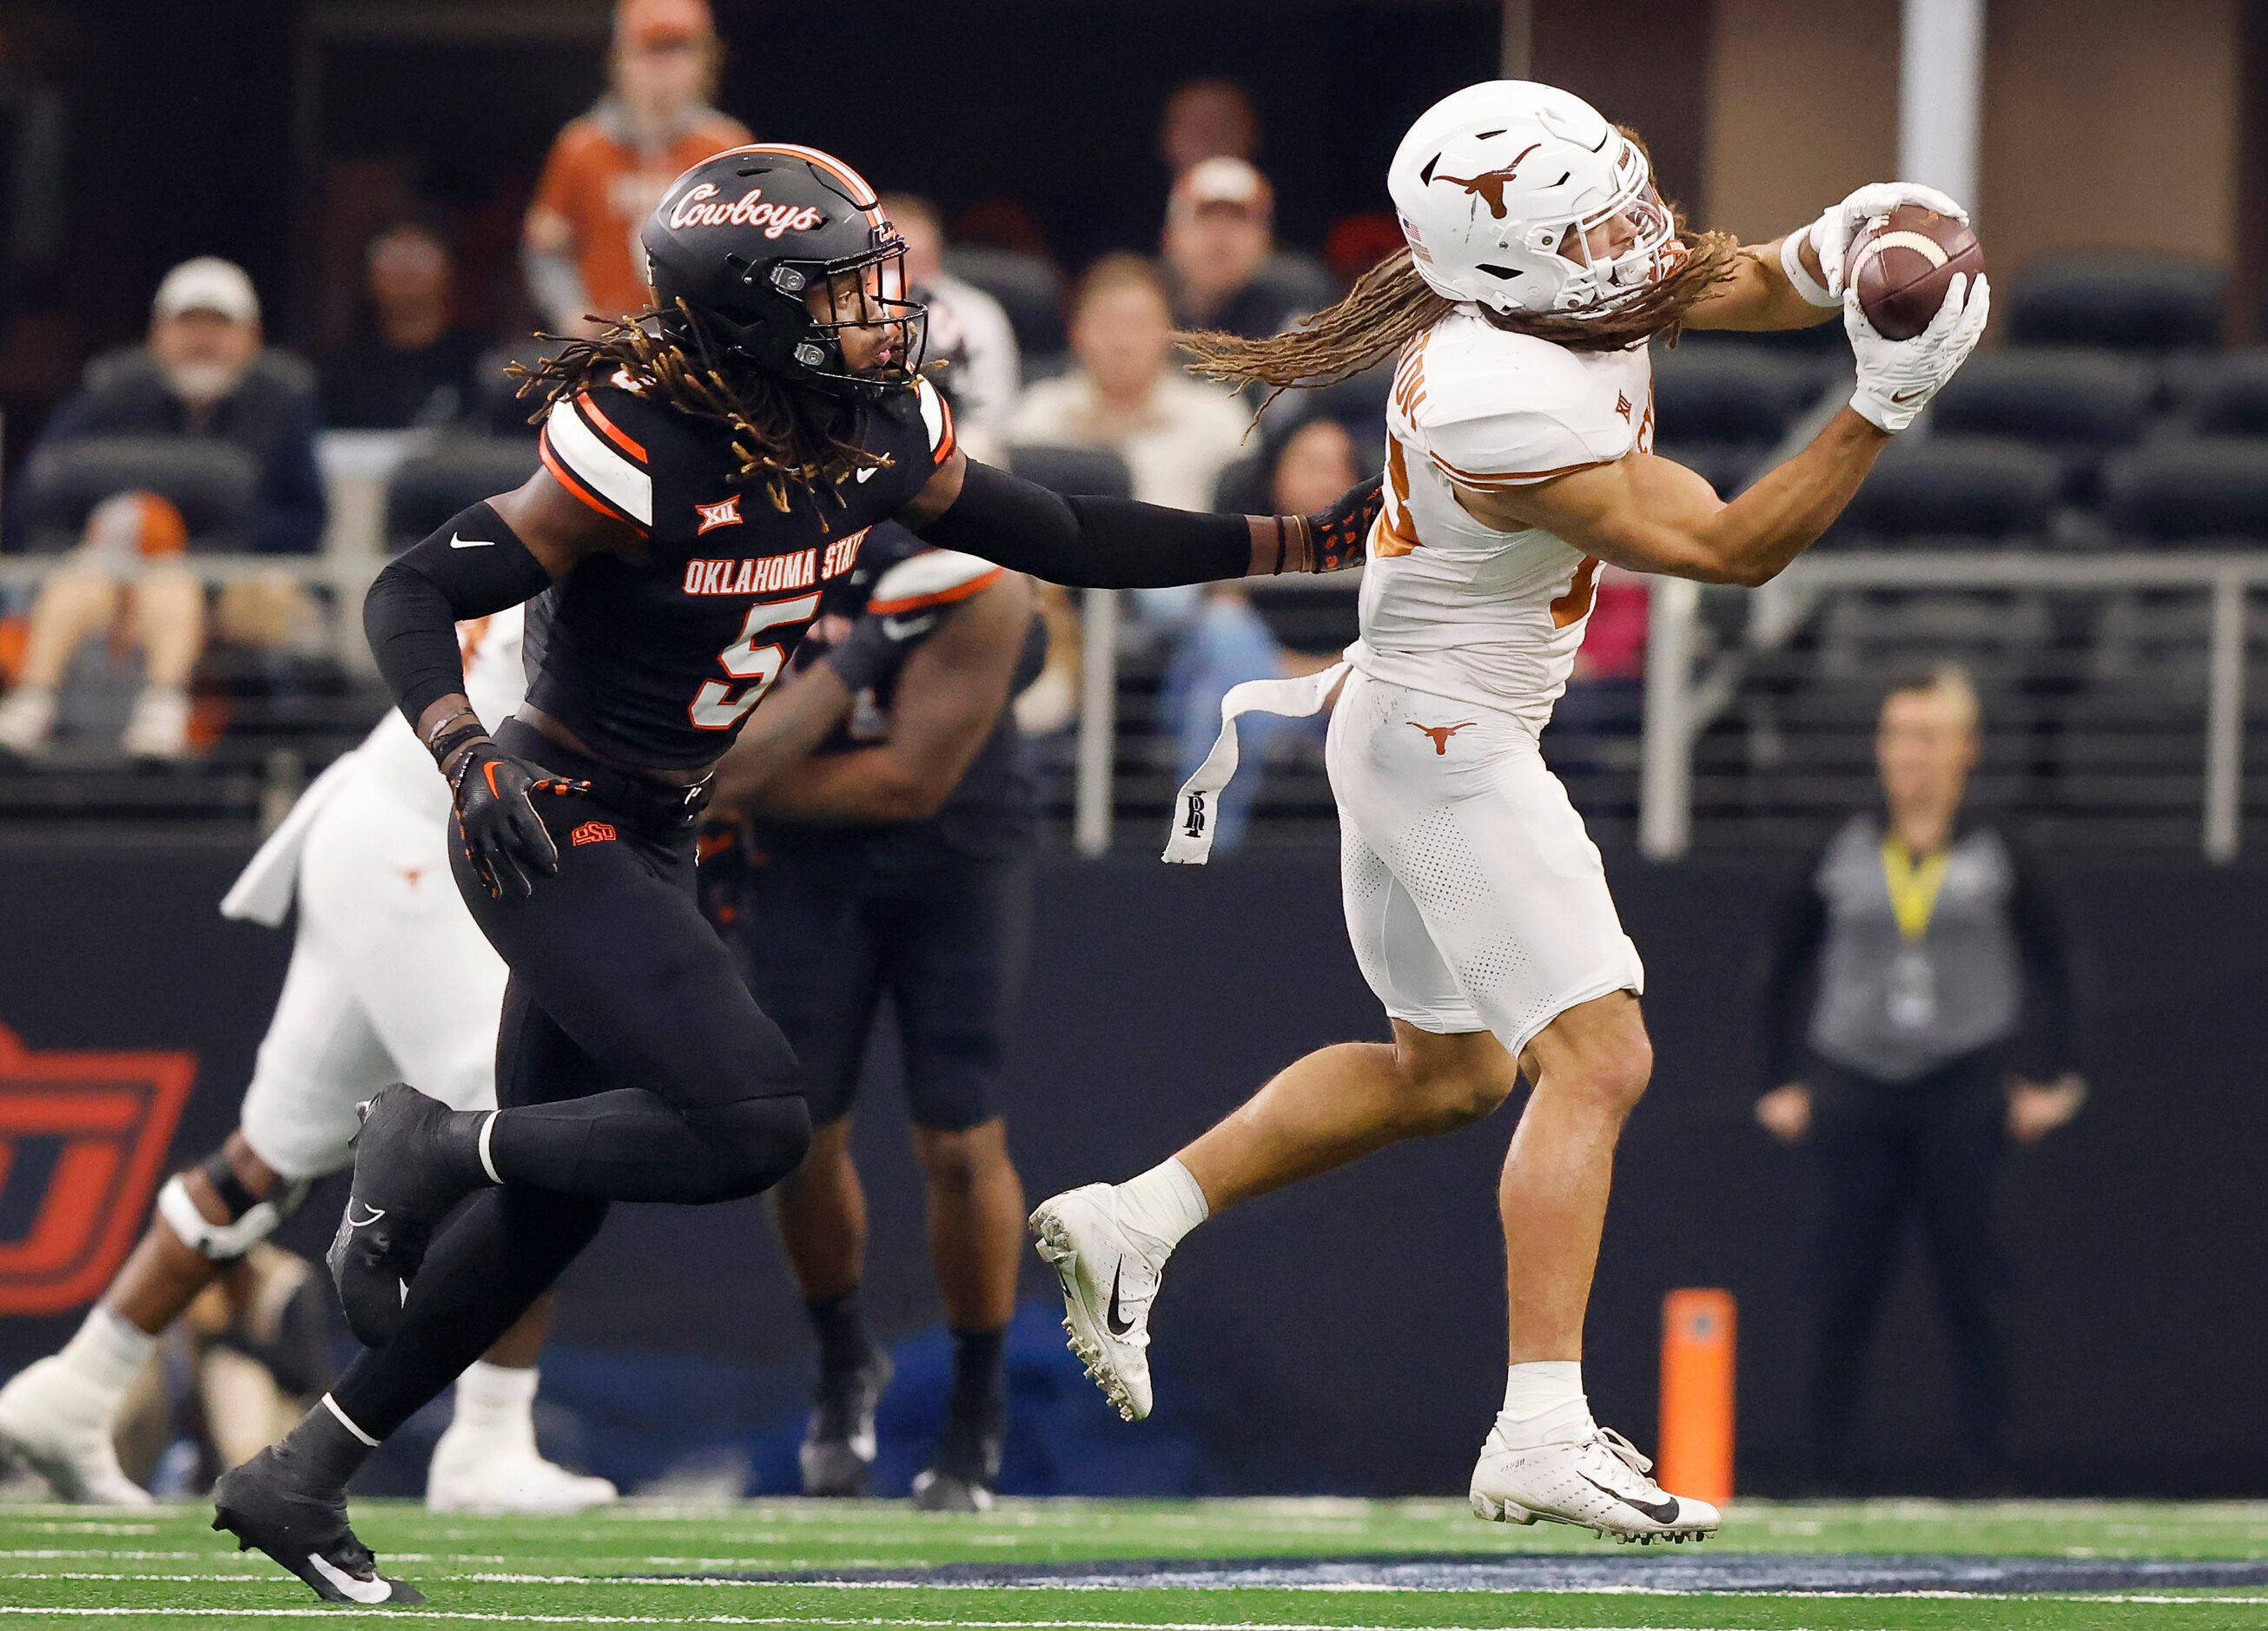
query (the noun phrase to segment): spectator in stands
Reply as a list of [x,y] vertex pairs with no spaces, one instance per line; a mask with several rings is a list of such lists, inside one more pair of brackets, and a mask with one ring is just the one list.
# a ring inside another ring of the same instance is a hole
[[[1962,812],[1967,783],[1980,751],[1978,697],[1963,671],[1947,664],[1893,687],[1881,708],[1876,746],[1884,809],[1852,817],[1808,870],[1774,944],[1767,988],[1770,1090],[1756,1103],[1757,1120],[1778,1138],[1812,1144],[1827,1190],[1816,1245],[1819,1305],[1810,1429],[1816,1474],[1830,1485],[1851,1482],[1864,1353],[1896,1263],[1899,1229],[1908,1211],[1917,1213],[1953,1343],[1968,1451],[1988,1477],[2004,1464],[2012,1378],[2000,1304],[2004,1281],[1992,1194],[2007,1140],[2029,1143],[2067,1122],[2084,1102],[2073,1028],[2082,1010],[2061,925],[2041,878],[2001,830]],[[1817,986],[1798,1061],[1798,1003],[1815,969]]]
[[952,402],[957,438],[972,457],[990,462],[998,459],[1005,444],[1006,424],[1020,386],[1020,360],[1017,341],[1004,308],[991,295],[946,271],[942,259],[946,239],[934,204],[912,194],[891,193],[881,195],[883,212],[907,240],[906,272],[917,294],[929,306],[928,356],[949,363],[937,380]]
[[324,360],[320,368],[324,422],[330,429],[396,429],[446,424],[461,417],[469,407],[485,342],[475,331],[453,322],[454,261],[447,244],[431,228],[411,221],[393,225],[372,239],[365,253],[367,308],[358,334]]
[[705,157],[753,139],[744,125],[711,107],[723,57],[706,0],[620,0],[615,12],[608,93],[591,110],[565,127],[555,142],[524,226],[523,259],[527,283],[538,310],[553,331],[572,334],[595,334],[601,320],[644,312],[652,302],[635,241],[638,227],[675,177]]
[[[241,543],[260,553],[308,554],[317,547],[326,512],[314,444],[317,424],[313,383],[304,364],[261,349],[259,300],[248,276],[233,263],[206,256],[174,267],[158,287],[146,346],[95,359],[82,390],[56,410],[26,463],[35,468],[44,451],[82,439],[118,436],[200,438],[239,448],[258,473],[251,514],[240,520]],[[0,749],[27,755],[45,749],[54,731],[57,692],[77,650],[122,619],[125,635],[144,653],[145,684],[124,732],[126,750],[141,758],[179,758],[188,748],[188,679],[206,640],[205,599],[178,559],[189,533],[180,511],[165,500],[131,490],[92,508],[76,546],[43,582],[29,609],[25,659],[17,686],[0,704]],[[269,649],[311,638],[320,622],[313,603],[291,577],[281,574],[229,583],[216,601],[212,626],[225,638]],[[41,531],[40,495],[34,489],[17,505],[18,531]]]
[[1182,174],[1169,196],[1162,243],[1176,322],[1182,327],[1222,330],[1250,339],[1278,333],[1301,314],[1283,288],[1262,276],[1274,250],[1272,233],[1273,189],[1263,173],[1242,158],[1218,157],[1203,160]]
[[[1097,261],[1080,282],[1072,302],[1069,338],[1078,365],[1071,372],[1028,386],[1008,427],[1011,442],[1105,448],[1118,452],[1129,468],[1135,498],[1186,510],[1209,509],[1220,473],[1240,452],[1249,415],[1220,387],[1193,378],[1174,364],[1172,314],[1164,285],[1152,264],[1138,256],[1114,253]],[[1155,621],[1178,623],[1194,609],[1198,597],[1195,588],[1134,591],[1138,606]]]
[[[1262,132],[1259,119],[1249,96],[1241,84],[1226,78],[1206,77],[1183,83],[1168,96],[1161,114],[1156,151],[1163,173],[1145,184],[1138,180],[1114,187],[1099,240],[1091,247],[1147,253],[1155,247],[1162,202],[1182,176],[1207,158],[1228,158],[1251,164],[1259,153]],[[1091,214],[1092,202],[1082,205]]]
[[[1220,729],[1220,702],[1229,687],[1249,680],[1309,674],[1336,661],[1336,653],[1310,654],[1286,649],[1256,607],[1242,584],[1229,582],[1209,586],[1171,661],[1161,701],[1161,716],[1176,735],[1178,774],[1185,778],[1203,762]],[[1280,513],[1307,513],[1279,508],[1296,502],[1322,508],[1361,479],[1354,439],[1343,423],[1322,416],[1304,422],[1288,437],[1272,462],[1269,502]],[[1321,743],[1328,716],[1302,719],[1258,713],[1246,715],[1241,727],[1245,768],[1216,798],[1215,851],[1237,848],[1246,830],[1270,750],[1305,736]]]

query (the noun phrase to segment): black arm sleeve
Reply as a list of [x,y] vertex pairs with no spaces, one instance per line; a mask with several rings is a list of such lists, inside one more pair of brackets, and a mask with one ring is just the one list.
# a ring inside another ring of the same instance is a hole
[[959,497],[941,517],[912,529],[931,543],[969,554],[1065,586],[1113,588],[1161,587],[1242,577],[1252,566],[1252,533],[1245,518],[1189,512],[1122,499],[1064,496],[1003,471],[970,460]]
[[1801,1001],[1811,985],[1827,929],[1826,907],[1816,884],[1816,859],[1784,904],[1769,945],[1764,973],[1764,1004],[1765,1012],[1763,1042],[1766,1089],[1800,1079],[1803,1013]]
[[2084,1054],[2082,977],[2055,893],[2028,852],[2010,845],[2014,876],[2010,901],[2010,924],[2020,954],[2026,1011],[2019,1029],[2014,1069],[2028,1079],[2048,1082],[2080,1069]]
[[424,710],[438,699],[465,688],[462,659],[455,626],[459,621],[492,614],[527,600],[550,584],[549,575],[490,503],[484,502],[464,511],[388,564],[375,580],[365,599],[363,625],[376,662],[399,708],[416,729]]

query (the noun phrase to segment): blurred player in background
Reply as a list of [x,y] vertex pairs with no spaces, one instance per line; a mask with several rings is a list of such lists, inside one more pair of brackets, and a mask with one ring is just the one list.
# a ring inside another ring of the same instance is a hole
[[837,636],[860,613],[888,618],[921,639],[900,672],[859,694],[843,727],[811,755],[749,790],[740,782],[738,753],[719,766],[718,805],[748,812],[744,869],[703,870],[707,910],[740,955],[757,1002],[779,1022],[801,1066],[814,1130],[805,1162],[773,1192],[777,1226],[820,1346],[814,1413],[799,1460],[806,1495],[861,1495],[877,1451],[873,1415],[891,1370],[861,1311],[866,1206],[850,1148],[852,1103],[867,1042],[886,994],[898,1025],[916,1154],[926,1179],[930,1248],[953,1333],[954,1377],[945,1423],[911,1495],[923,1509],[977,1510],[990,1507],[1005,1426],[1004,1348],[1022,1255],[1024,1192],[1007,1150],[999,1093],[1014,999],[1027,953],[1036,804],[1009,700],[1037,674],[1046,645],[1027,581],[976,557],[931,547],[887,523],[867,537],[858,569],[825,596],[817,635]]
[[[1509,1363],[1506,1394],[1472,1474],[1470,1504],[1487,1519],[1569,1522],[1624,1540],[1705,1538],[1719,1522],[1711,1504],[1662,1491],[1630,1442],[1593,1422],[1580,1378],[1583,1327],[1620,1128],[1651,1075],[1638,958],[1619,923],[1597,850],[1535,745],[1580,647],[1601,562],[1719,583],[1764,583],[1825,531],[1886,445],[1952,374],[1981,334],[1990,304],[1983,281],[1954,280],[1927,331],[1903,344],[1883,341],[1841,288],[1843,260],[1859,224],[1909,197],[1958,216],[1951,200],[1897,183],[1861,190],[1786,239],[1748,248],[1717,232],[1683,236],[1639,144],[1572,94],[1523,81],[1459,91],[1421,116],[1397,150],[1388,179],[1409,245],[1301,330],[1259,341],[1196,336],[1202,372],[1280,387],[1329,381],[1399,355],[1388,416],[1388,503],[1370,538],[1358,639],[1344,665],[1306,680],[1256,681],[1226,701],[1223,740],[1184,790],[1168,860],[1202,861],[1210,841],[1210,803],[1234,769],[1236,712],[1314,713],[1342,685],[1327,760],[1343,827],[1345,911],[1358,962],[1393,1022],[1392,1044],[1346,1044],[1309,1054],[1175,1157],[1123,1186],[1092,1185],[1043,1202],[1033,1226],[1063,1282],[1072,1346],[1124,1415],[1148,1414],[1147,1319],[1167,1253],[1210,1214],[1410,1137],[1487,1115],[1526,1074],[1532,1090],[1504,1167],[1499,1201],[1508,1260]],[[1655,456],[1649,341],[1686,327],[1765,329],[1815,325],[1842,306],[1858,364],[1855,395],[1805,450],[1727,503],[1697,474]]]
[[559,334],[590,334],[614,319],[646,310],[652,304],[637,237],[646,217],[674,177],[703,158],[752,139],[745,126],[712,107],[723,52],[706,0],[619,0],[615,11],[608,94],[587,113],[567,125],[555,140],[523,228],[523,262],[528,286],[544,323]]
[[[2004,1474],[2014,1373],[2001,1305],[2007,1276],[1992,1201],[2009,1140],[2030,1143],[2069,1121],[2087,1097],[2076,1064],[2082,1003],[2055,898],[2036,866],[2004,829],[1962,809],[1981,745],[1979,697],[1965,672],[1948,664],[1900,681],[1884,699],[1875,739],[1883,808],[1852,817],[1813,861],[1771,947],[1765,1032],[1772,1087],[1756,1103],[1757,1120],[1778,1138],[1813,1147],[1825,1192],[1816,1244],[1817,1318],[1811,1420],[1813,1475],[1830,1486],[1850,1486],[1867,1348],[1896,1264],[1900,1228],[1910,1211],[1918,1220],[1951,1341],[1964,1431],[1962,1451],[1979,1476]],[[1816,975],[1816,996],[1807,1016],[1799,1006]]]
[[[264,1242],[303,1202],[315,1180],[348,1165],[357,1103],[407,1075],[460,1110],[493,1106],[496,1028],[507,971],[473,924],[448,879],[447,798],[404,720],[394,713],[308,788],[223,901],[225,915],[277,927],[298,903],[292,959],[240,1112],[239,1127],[217,1152],[166,1183],[145,1237],[66,1348],[22,1371],[0,1392],[0,1446],[42,1475],[63,1500],[134,1506],[150,1498],[120,1470],[112,1436],[122,1400],[159,1339],[212,1282]],[[439,1510],[560,1513],[613,1501],[615,1487],[546,1462],[536,1449],[532,1410],[549,1305],[540,1305],[458,1379],[454,1419],[434,1450],[427,1502]],[[522,695],[521,615],[517,607],[465,629],[468,683],[486,705],[508,711]]]

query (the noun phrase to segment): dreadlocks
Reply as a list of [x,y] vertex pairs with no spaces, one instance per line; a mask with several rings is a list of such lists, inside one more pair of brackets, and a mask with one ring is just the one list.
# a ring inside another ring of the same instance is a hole
[[615,322],[593,340],[540,334],[561,348],[531,367],[513,364],[509,371],[521,379],[516,394],[540,403],[530,422],[540,421],[552,404],[627,371],[688,418],[725,427],[740,464],[734,482],[764,489],[777,511],[789,510],[792,487],[833,488],[862,469],[889,463],[846,440],[850,407],[820,393],[785,385],[752,366],[730,366],[696,314],[681,301],[666,328],[656,312],[638,320]]
[[[1190,370],[1204,378],[1236,385],[1256,381],[1273,387],[1269,400],[1286,388],[1327,385],[1362,371],[1398,353],[1408,342],[1450,313],[1455,304],[1425,284],[1406,246],[1366,271],[1343,299],[1288,332],[1254,340],[1220,332],[1183,332],[1174,337],[1194,357]],[[1729,274],[1739,246],[1729,235],[1711,231],[1688,236],[1683,220],[1672,208],[1675,232],[1687,251],[1674,269],[1634,295],[1594,315],[1483,311],[1493,326],[1583,351],[1617,351],[1660,336],[1674,343],[1685,316],[1699,299]]]

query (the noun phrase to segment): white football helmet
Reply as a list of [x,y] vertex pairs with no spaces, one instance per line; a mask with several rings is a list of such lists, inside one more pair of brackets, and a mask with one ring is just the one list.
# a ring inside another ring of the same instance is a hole
[[1388,186],[1418,270],[1430,287],[1448,299],[1477,303],[1494,311],[1595,316],[1639,292],[1683,259],[1671,217],[1655,192],[1645,152],[1587,103],[1567,92],[1529,81],[1499,80],[1469,85],[1434,104],[1406,133],[1389,167]]

